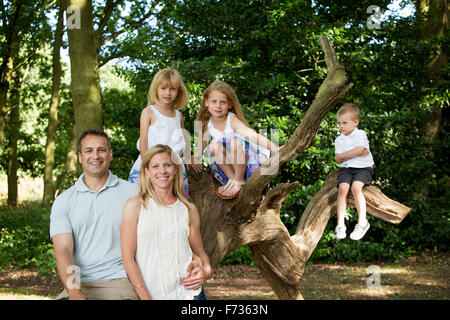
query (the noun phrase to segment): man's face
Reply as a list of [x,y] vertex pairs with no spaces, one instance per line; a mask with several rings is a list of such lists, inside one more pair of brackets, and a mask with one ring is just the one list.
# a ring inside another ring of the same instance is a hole
[[81,152],[78,153],[78,157],[79,161],[82,166],[85,176],[96,177],[102,177],[108,174],[109,169],[112,158],[112,150],[109,149],[107,141],[104,137],[95,135],[87,135],[81,142]]

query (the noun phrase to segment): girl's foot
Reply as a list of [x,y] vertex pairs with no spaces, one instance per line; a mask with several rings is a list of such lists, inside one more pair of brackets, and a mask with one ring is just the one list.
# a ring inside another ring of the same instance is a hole
[[229,179],[227,184],[216,189],[216,192],[215,190],[217,196],[223,199],[232,199],[236,198],[245,182],[239,182],[235,180],[231,179]]

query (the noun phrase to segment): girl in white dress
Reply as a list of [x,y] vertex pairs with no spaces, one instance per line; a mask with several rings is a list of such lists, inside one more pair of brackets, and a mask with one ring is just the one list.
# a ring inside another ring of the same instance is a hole
[[[140,299],[193,300],[201,291],[201,286],[211,274],[211,268],[209,259],[204,250],[200,233],[200,221],[198,212],[194,204],[190,202],[184,197],[181,167],[181,159],[166,145],[156,145],[149,150],[144,157],[142,162],[139,179],[138,195],[128,200],[124,206],[121,233],[122,260],[129,279],[133,285]],[[201,260],[201,267],[193,260],[193,253]]]
[[[232,199],[236,197],[247,179],[270,157],[270,151],[278,153],[281,148],[249,127],[245,119],[237,96],[231,86],[222,81],[216,80],[203,92],[203,100],[196,120],[202,121],[202,132],[201,145],[195,154],[196,161],[200,158],[206,145],[205,139],[210,136],[210,140],[206,150],[212,172],[215,178],[223,185],[215,190],[217,196],[223,199]],[[199,171],[196,167],[192,167],[195,171]]]
[[[138,183],[141,164],[146,151],[156,144],[161,144],[168,145],[175,153],[181,157],[185,151],[189,153],[187,156],[191,156],[189,148],[190,144],[189,136],[184,129],[183,117],[180,111],[188,102],[188,92],[179,72],[176,70],[167,68],[159,71],[155,76],[150,86],[148,93],[148,106],[142,110],[140,120],[140,136],[137,142],[137,148],[140,152],[139,156],[135,162],[129,174],[128,181],[134,183]],[[186,171],[183,164],[183,179],[186,198],[188,195],[188,183]]]

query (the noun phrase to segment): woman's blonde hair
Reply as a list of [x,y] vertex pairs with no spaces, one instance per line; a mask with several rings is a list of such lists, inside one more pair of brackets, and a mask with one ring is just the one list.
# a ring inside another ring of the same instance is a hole
[[248,124],[243,113],[241,105],[237,96],[235,92],[231,86],[224,82],[219,80],[215,80],[209,87],[204,90],[202,103],[199,112],[196,119],[202,122],[202,132],[205,132],[209,120],[211,115],[206,105],[206,101],[209,99],[209,95],[214,91],[218,91],[224,94],[228,98],[228,103],[232,106],[230,110],[232,112],[238,117],[238,119],[248,126]]
[[147,202],[150,197],[158,204],[162,205],[161,201],[157,197],[150,178],[146,177],[145,172],[145,168],[149,169],[149,164],[154,156],[161,153],[167,153],[170,157],[172,162],[177,169],[177,171],[174,178],[172,191],[175,196],[187,206],[189,202],[185,196],[184,189],[182,162],[181,158],[167,145],[157,144],[147,151],[142,160],[139,174],[138,193],[138,197],[146,210],[147,208]]
[[161,85],[165,85],[177,88],[178,90],[177,96],[175,100],[173,105],[173,109],[182,109],[187,103],[189,98],[189,94],[180,74],[176,69],[165,68],[156,73],[152,81],[147,95],[148,101],[148,105],[160,103],[159,98],[158,100],[157,90]]

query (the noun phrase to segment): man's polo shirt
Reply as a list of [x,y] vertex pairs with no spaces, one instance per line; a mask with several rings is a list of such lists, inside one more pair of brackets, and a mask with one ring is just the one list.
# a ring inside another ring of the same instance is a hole
[[50,238],[57,234],[68,233],[73,234],[74,244],[74,264],[80,268],[81,281],[95,281],[108,280],[126,277],[126,273],[122,264],[120,240],[120,232],[123,206],[127,200],[137,194],[137,186],[121,179],[110,172],[108,178],[102,189],[96,192],[85,186],[83,173],[74,185],[57,197],[52,207],[50,218]]
[[369,154],[365,156],[359,156],[346,161],[340,164],[339,167],[344,168],[359,168],[372,167],[374,164],[373,157],[370,151],[368,138],[365,131],[355,128],[351,134],[347,136],[341,133],[335,140],[335,154],[339,154],[353,149],[357,147],[361,146],[365,148],[369,151]]

